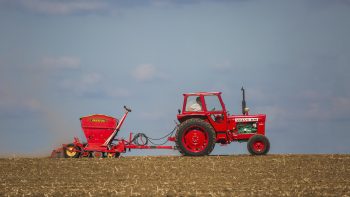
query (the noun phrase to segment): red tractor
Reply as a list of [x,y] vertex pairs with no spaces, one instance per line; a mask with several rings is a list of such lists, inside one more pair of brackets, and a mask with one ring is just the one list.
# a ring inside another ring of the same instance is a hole
[[[181,154],[191,156],[198,156],[209,155],[212,151],[216,143],[227,144],[233,141],[248,141],[248,151],[254,155],[261,155],[265,154],[269,151],[270,145],[268,140],[265,136],[265,123],[266,115],[262,114],[254,115],[249,115],[246,106],[244,90],[242,86],[243,97],[242,106],[242,111],[243,115],[229,115],[221,98],[221,92],[208,92],[190,93],[184,94],[184,100],[182,114],[180,109],[177,117],[180,123],[173,131],[161,138],[155,139],[148,137],[143,133],[139,133],[133,136],[130,132],[129,139],[117,138],[120,129],[131,109],[124,106],[125,112],[120,121],[113,117],[101,114],[97,114],[81,117],[81,125],[87,141],[87,143],[81,143],[78,138],[74,138],[74,142],[69,144],[63,144],[62,147],[52,151],[51,157],[64,157],[68,158],[91,157],[119,157],[120,154],[132,149],[177,149]],[[163,145],[168,141],[175,141],[176,146],[169,146]],[[153,142],[162,139],[167,140],[159,144]],[[148,141],[152,144],[148,146]],[[176,130],[176,136],[173,135]]]
[[243,99],[242,104],[242,115],[229,115],[221,97],[221,92],[210,92],[188,93],[184,94],[184,101],[182,109],[177,116],[177,118],[180,124],[176,133],[175,140],[178,149],[183,155],[194,156],[198,156],[209,155],[212,151],[216,143],[228,144],[235,140],[241,142],[247,141],[247,147],[249,152],[254,155],[261,155],[265,154],[269,151],[270,147],[269,141],[265,135],[265,124],[266,114],[248,115],[249,110],[246,106],[245,97],[245,92],[242,86]]

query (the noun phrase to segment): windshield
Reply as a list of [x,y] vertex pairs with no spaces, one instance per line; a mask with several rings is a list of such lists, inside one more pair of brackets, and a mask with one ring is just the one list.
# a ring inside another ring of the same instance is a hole
[[212,96],[205,96],[205,100],[206,106],[208,111],[223,111],[222,106],[218,98],[218,96],[214,95]]

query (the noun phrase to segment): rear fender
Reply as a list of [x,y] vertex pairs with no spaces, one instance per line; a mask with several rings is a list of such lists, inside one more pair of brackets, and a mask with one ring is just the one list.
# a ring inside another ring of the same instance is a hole
[[199,115],[186,115],[184,116],[178,115],[178,121],[181,123],[189,119],[196,118],[198,118],[206,121],[209,122],[206,115],[201,115],[197,114]]

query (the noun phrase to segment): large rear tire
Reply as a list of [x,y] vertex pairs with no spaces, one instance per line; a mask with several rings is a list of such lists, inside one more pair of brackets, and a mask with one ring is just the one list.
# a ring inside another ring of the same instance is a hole
[[64,157],[67,158],[79,158],[81,153],[81,151],[80,147],[76,146],[73,144],[69,144],[65,146],[63,150],[64,150]]
[[214,149],[216,137],[215,131],[209,123],[201,119],[196,118],[192,118],[185,121],[181,123],[176,133],[175,140],[177,148],[182,155],[189,156],[200,156],[209,155],[212,151]]
[[250,153],[250,154],[255,155],[264,155],[268,153],[270,149],[270,145],[269,141],[267,137],[263,135],[258,135],[260,134],[252,136],[250,139],[249,139],[247,144],[247,148]]

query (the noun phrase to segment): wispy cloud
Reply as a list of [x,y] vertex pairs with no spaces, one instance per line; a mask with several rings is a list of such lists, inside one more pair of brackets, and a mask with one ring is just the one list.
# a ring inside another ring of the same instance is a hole
[[49,69],[78,69],[80,66],[81,62],[80,58],[67,56],[63,56],[61,57],[46,57],[42,58],[41,63],[42,66]]
[[17,118],[25,116],[31,116],[35,114],[37,114],[41,111],[42,105],[40,101],[36,98],[34,98],[28,95],[24,97],[20,95],[21,93],[16,92],[4,86],[0,86],[0,117],[3,118],[9,117],[10,118]]
[[[0,120],[10,118],[14,119],[27,117],[31,117],[38,114],[42,111],[42,105],[41,98],[35,94],[39,93],[37,90],[41,88],[41,84],[37,84],[38,76],[38,72],[35,73],[35,77],[31,77],[32,73],[27,71],[31,71],[25,67],[27,66],[18,66],[14,64],[9,64],[4,61],[0,59]],[[16,76],[11,76],[14,72]],[[31,80],[26,80],[28,76]]]
[[63,80],[60,84],[61,88],[65,91],[73,93],[73,95],[77,96],[81,96],[93,98],[125,98],[131,96],[131,92],[127,89],[120,87],[111,87],[104,79],[103,74],[90,72],[91,73],[81,73],[80,76],[73,78],[68,78]]
[[142,64],[138,66],[137,66],[131,73],[134,78],[141,81],[146,81],[154,79],[156,75],[156,70],[155,66],[154,66],[150,64]]
[[150,64],[141,64],[132,70],[131,75],[133,78],[139,81],[143,82],[147,81],[151,81],[155,79],[164,79],[166,78],[166,74],[158,70],[154,65]]
[[144,1],[146,2],[150,5],[156,7],[166,7],[177,6],[181,6],[192,5],[197,4],[210,2],[219,3],[241,1],[246,1],[244,0],[147,0],[149,1]]
[[318,99],[314,101],[307,104],[304,111],[301,111],[300,115],[301,117],[309,120],[326,121],[333,121],[344,120],[348,121],[350,118],[350,97],[335,96],[331,98],[326,98]]
[[154,110],[150,112],[142,112],[138,113],[138,116],[143,119],[148,120],[159,120],[165,117],[166,117],[166,113],[163,111],[159,111],[161,110],[155,111]]
[[233,64],[229,61],[227,60],[221,63],[219,63],[209,66],[216,72],[224,73],[231,72],[233,69]]
[[104,1],[88,0],[90,1],[80,0],[25,0],[13,1],[7,0],[3,0],[0,3],[4,3],[9,4],[16,7],[36,13],[52,15],[67,15],[81,13],[88,13],[101,12],[108,9],[108,4]]
[[101,74],[97,73],[83,73],[85,74],[81,74],[81,76],[74,78],[65,79],[61,82],[61,86],[65,91],[69,91],[74,93],[80,96],[93,95],[98,93],[99,92],[98,85],[101,81],[103,77],[102,76]]
[[127,89],[118,87],[116,88],[114,88],[106,90],[107,97],[108,96],[114,98],[124,98],[129,97],[131,96],[131,92]]
[[197,4],[205,2],[225,2],[226,0],[164,0],[146,0],[140,1],[118,0],[52,0],[0,0],[0,5],[2,4],[3,7],[11,8],[15,8],[17,10],[28,11],[36,14],[55,15],[64,15],[87,14],[99,14],[114,13],[117,9],[121,8],[140,7],[155,7],[159,8],[178,7],[189,5]]
[[[319,92],[312,90],[307,91],[303,91],[298,94],[294,97],[292,96],[277,100],[274,98],[274,95],[265,94],[264,96],[258,96],[258,100],[262,100],[267,104],[264,106],[259,106],[252,110],[259,113],[267,113],[269,121],[273,127],[282,127],[290,124],[290,122],[295,122],[304,123],[305,121],[310,122],[319,122],[340,121],[344,120],[349,121],[350,113],[350,96],[333,96],[327,93],[323,92]],[[259,94],[250,94],[253,98]]]
[[350,97],[334,97],[332,100],[331,105],[331,109],[334,115],[337,114],[339,119],[350,119]]

